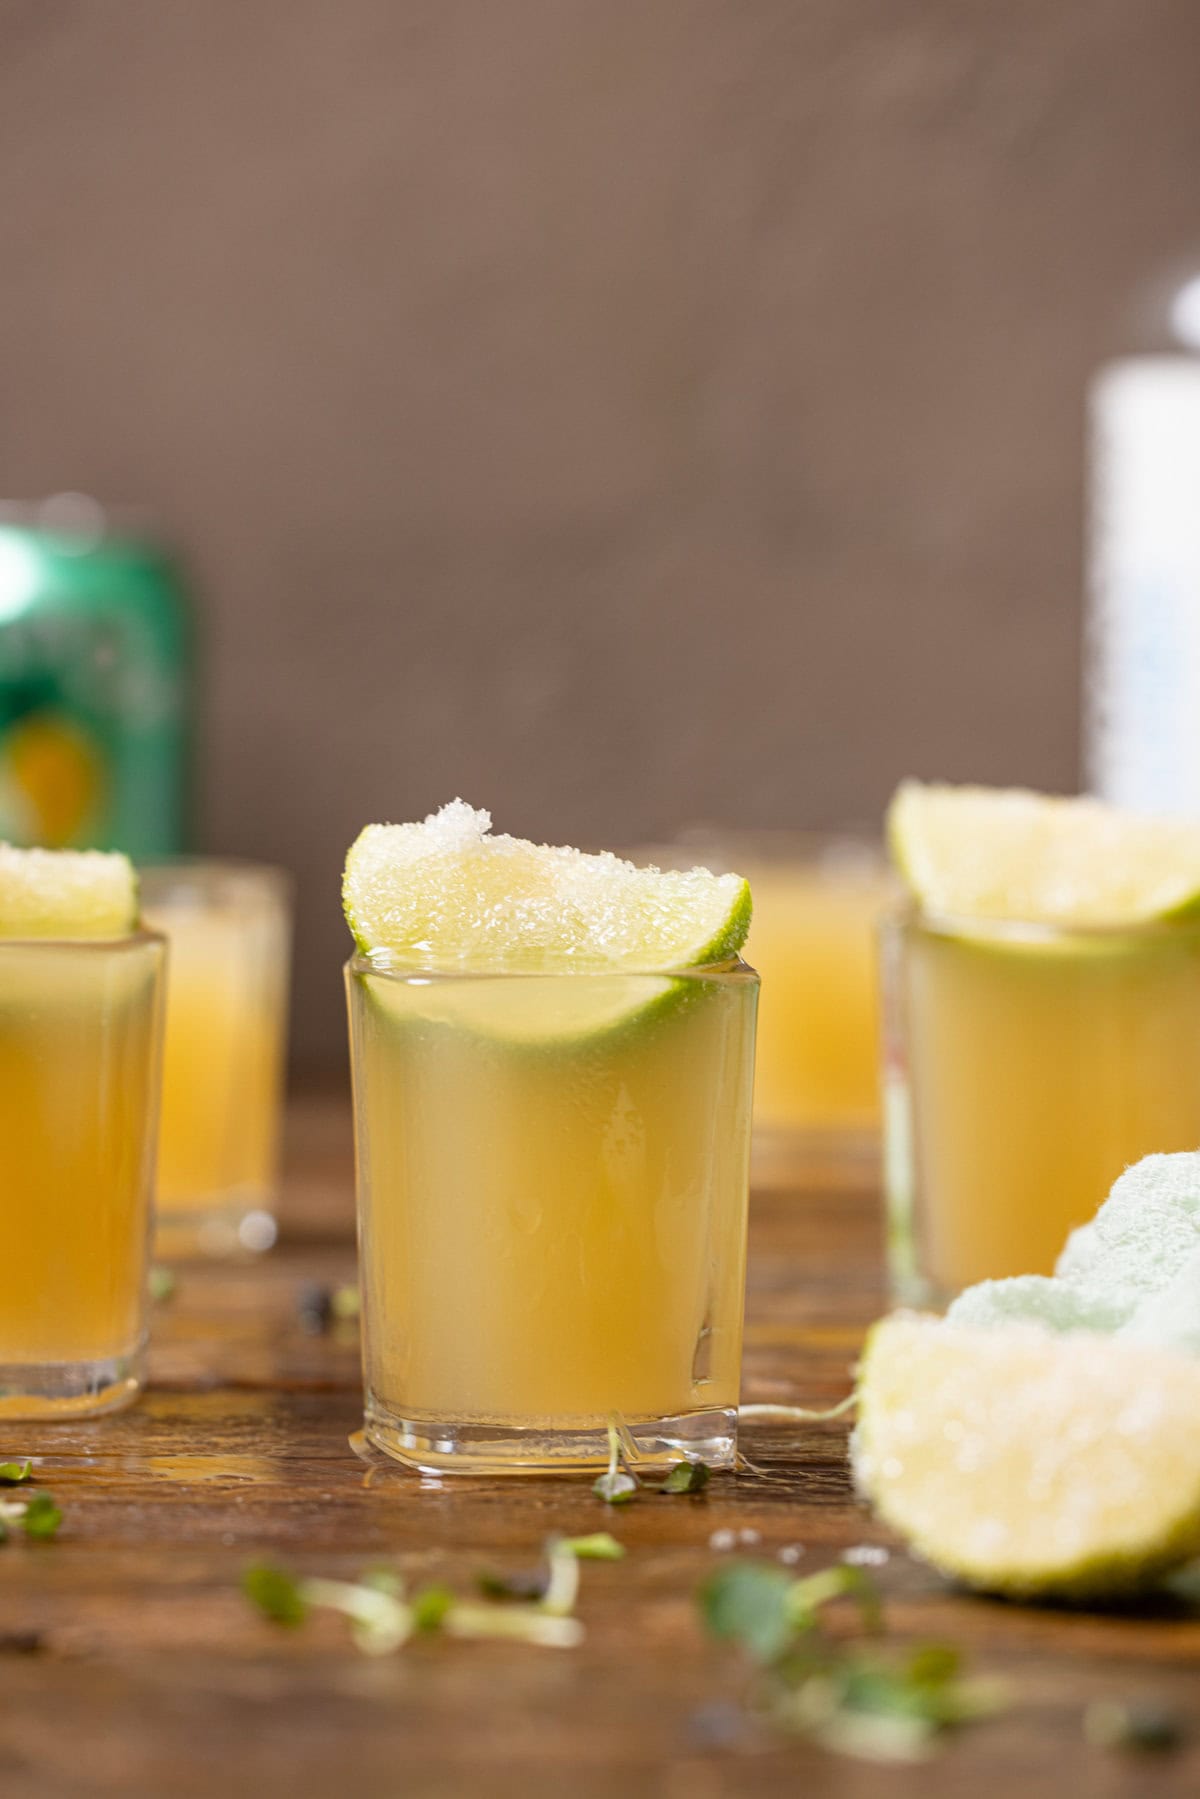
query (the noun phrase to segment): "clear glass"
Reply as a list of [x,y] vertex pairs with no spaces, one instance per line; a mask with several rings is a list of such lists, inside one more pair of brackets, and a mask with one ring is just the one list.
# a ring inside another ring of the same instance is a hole
[[1070,1230],[1091,1217],[1124,1167],[1149,1152],[1194,1149],[1200,1142],[1200,922],[1138,928],[1065,930],[1036,924],[943,920],[909,912],[890,918],[883,929],[887,1099],[886,1162],[892,1276],[899,1298],[938,1305],[976,1280],[1050,1271]]
[[157,1253],[169,1257],[265,1250],[274,1242],[278,1151],[285,1044],[290,934],[290,882],[280,870],[248,864],[180,860],[139,870],[143,918],[166,935],[170,944],[157,1198]]
[[880,1029],[876,939],[879,921],[897,895],[881,844],[867,834],[825,834],[781,830],[754,832],[696,832],[664,850],[634,851],[635,861],[690,865],[695,860],[718,870],[733,869],[750,880],[755,907],[746,952],[763,979],[758,1028],[754,1108],[756,1176],[788,1168],[797,1152],[840,1151],[853,1140],[870,1148],[878,1144]]
[[682,973],[453,976],[378,971],[363,958],[347,965],[356,1126],[367,1437],[377,1448],[424,1470],[500,1473],[589,1468],[608,1460],[608,1424],[617,1423],[630,1461],[660,1464],[686,1454],[721,1468],[735,1455],[744,1291],[748,1169],[757,975],[740,962]]
[[0,1420],[85,1415],[113,1410],[132,1401],[142,1384],[146,1320],[145,1291],[159,1089],[164,942],[148,932],[119,939],[90,941],[0,940],[0,1193],[5,1229],[0,1304]]

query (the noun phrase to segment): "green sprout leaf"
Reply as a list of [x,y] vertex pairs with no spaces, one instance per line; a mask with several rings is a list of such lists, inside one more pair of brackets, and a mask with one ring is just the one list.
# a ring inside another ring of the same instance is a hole
[[155,1303],[165,1303],[174,1296],[177,1286],[177,1276],[168,1268],[156,1265],[151,1267],[148,1278],[148,1290],[151,1301]]
[[700,1603],[704,1618],[712,1635],[740,1643],[757,1662],[770,1663],[780,1657],[792,1642],[796,1631],[789,1599],[795,1583],[784,1570],[761,1562],[734,1562],[717,1570],[701,1588]]
[[241,1580],[242,1590],[247,1599],[270,1621],[286,1627],[297,1627],[305,1621],[309,1608],[298,1581],[283,1569],[269,1563],[257,1563],[246,1569]]
[[455,1603],[455,1594],[443,1584],[432,1584],[415,1594],[411,1603],[413,1624],[417,1630],[430,1633],[440,1630],[448,1614]]
[[62,1512],[49,1493],[44,1491],[36,1491],[29,1496],[21,1522],[25,1534],[32,1539],[45,1541],[54,1538],[63,1520]]
[[704,1491],[709,1482],[711,1471],[703,1461],[681,1461],[674,1466],[659,1490],[667,1494],[698,1494]]
[[638,1481],[631,1475],[624,1472],[610,1470],[599,1476],[593,1484],[593,1492],[606,1503],[610,1505],[619,1505],[628,1503],[634,1499],[638,1489]]
[[597,1532],[587,1535],[562,1539],[562,1546],[579,1560],[616,1561],[624,1558],[626,1550],[609,1532]]
[[29,1481],[32,1474],[32,1462],[28,1458],[21,1462],[11,1461],[0,1464],[0,1485],[16,1485]]

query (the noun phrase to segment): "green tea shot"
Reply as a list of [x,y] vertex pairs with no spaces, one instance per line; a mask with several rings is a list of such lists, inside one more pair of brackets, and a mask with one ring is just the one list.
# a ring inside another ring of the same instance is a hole
[[734,1461],[740,1372],[757,975],[738,959],[751,917],[749,888],[739,876],[650,868],[491,834],[489,816],[457,801],[420,824],[367,827],[349,852],[344,883],[345,912],[358,947],[346,968],[355,1099],[367,1437],[381,1451],[425,1470],[481,1473],[585,1469],[606,1464],[614,1430],[630,1463],[662,1466],[686,1456],[720,1468]]

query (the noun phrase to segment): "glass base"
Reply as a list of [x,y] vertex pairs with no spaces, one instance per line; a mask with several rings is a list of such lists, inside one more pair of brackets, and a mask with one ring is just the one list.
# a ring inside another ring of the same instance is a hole
[[[495,1421],[449,1422],[414,1416],[404,1419],[390,1413],[368,1393],[364,1423],[367,1442],[391,1458],[426,1473],[483,1475],[580,1473],[604,1470],[610,1459],[608,1428],[604,1423],[557,1423],[550,1419],[538,1424],[516,1425]],[[737,1407],[715,1408],[648,1420],[626,1420],[621,1425],[624,1465],[636,1471],[668,1468],[682,1459],[705,1462],[713,1470],[734,1467],[736,1456]]]
[[87,1361],[7,1364],[0,1361],[0,1420],[64,1419],[94,1416],[123,1409],[137,1399],[144,1381],[144,1345],[123,1356]]
[[269,1201],[241,1199],[232,1205],[197,1204],[193,1206],[159,1207],[155,1219],[154,1256],[160,1260],[251,1258],[272,1247],[279,1232]]

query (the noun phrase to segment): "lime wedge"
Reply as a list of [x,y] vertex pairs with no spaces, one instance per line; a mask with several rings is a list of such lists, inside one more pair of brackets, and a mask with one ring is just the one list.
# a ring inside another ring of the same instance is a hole
[[20,849],[0,843],[0,939],[53,938],[99,938],[125,935],[134,929],[138,920],[136,879],[131,861],[123,854],[88,851]]
[[900,785],[889,808],[888,833],[895,861],[904,880],[926,911],[951,917],[1018,920],[1074,926],[1136,924],[1200,911],[1200,824],[1128,814],[1091,799],[1050,797],[1025,791],[910,783]]
[[367,826],[349,850],[343,885],[345,915],[360,950],[380,967],[417,967],[442,972],[638,974],[666,972],[722,962],[736,956],[746,938],[751,910],[749,886],[739,875],[636,867],[610,854],[593,855],[490,834],[490,815],[456,800],[419,824]]
[[1200,1552],[1200,1362],[1155,1347],[1080,1331],[1060,1336],[1030,1324],[978,1331],[930,1318],[897,1313],[870,1333],[859,1376],[859,1421],[852,1450],[857,1484],[915,1551],[944,1572],[974,1587],[1018,1597],[1098,1598],[1131,1590]]

